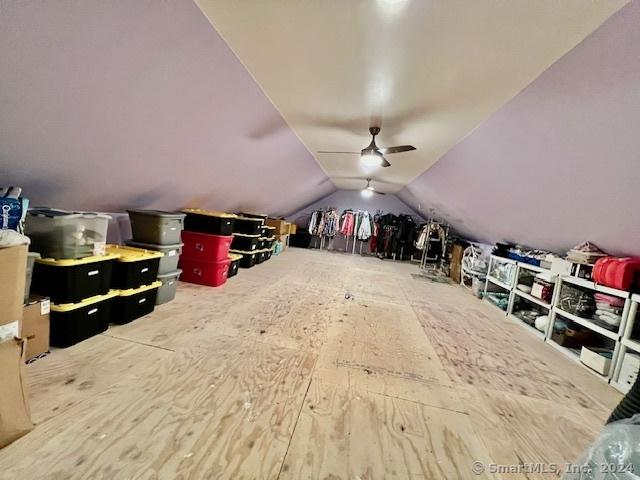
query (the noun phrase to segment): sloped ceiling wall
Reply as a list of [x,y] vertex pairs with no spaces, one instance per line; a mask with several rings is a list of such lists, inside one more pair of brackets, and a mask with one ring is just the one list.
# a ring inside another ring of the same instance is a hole
[[590,240],[609,252],[640,255],[640,133],[640,2],[635,0],[612,17],[595,32],[546,71],[528,87],[450,151],[435,165],[401,191],[399,197],[416,208],[424,210],[432,207],[448,218],[462,231],[480,240],[488,241],[509,240],[562,253],[580,241]]
[[131,207],[175,209],[184,206],[200,206],[224,210],[257,210],[272,214],[287,214],[335,190],[306,148],[285,124],[276,136],[255,140],[249,133],[267,122],[285,122],[193,2],[141,0],[137,1],[70,0],[1,2],[0,11],[0,184],[21,185],[33,203],[63,208],[119,211]]

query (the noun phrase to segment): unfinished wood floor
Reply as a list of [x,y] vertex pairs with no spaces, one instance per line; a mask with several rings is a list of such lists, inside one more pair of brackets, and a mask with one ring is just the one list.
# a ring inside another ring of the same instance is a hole
[[175,301],[159,308],[151,315],[64,350],[57,350],[27,367],[35,431],[0,451],[0,478],[7,479],[290,479],[393,479],[538,478],[534,475],[473,475],[472,462],[510,464],[572,461],[590,443],[621,395],[462,288],[411,278],[417,266],[342,254],[292,249],[266,263],[241,272],[218,290],[182,283]]

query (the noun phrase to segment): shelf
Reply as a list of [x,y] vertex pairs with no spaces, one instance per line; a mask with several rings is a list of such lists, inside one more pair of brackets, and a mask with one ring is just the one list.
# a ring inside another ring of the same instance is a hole
[[632,294],[631,298],[634,302],[639,303],[640,303],[640,294]]
[[575,277],[569,276],[561,276],[562,282],[571,284],[606,294],[620,297],[625,299],[629,297],[631,293],[597,284],[591,281]]
[[517,262],[520,267],[520,268],[533,271],[539,273],[550,273],[550,270],[537,266],[522,262]]
[[621,341],[624,346],[639,353],[640,353],[640,342],[636,340],[632,339],[623,338]]
[[504,257],[502,257],[495,255],[492,254],[491,257],[497,260],[498,262],[505,263],[517,264],[518,262],[515,260]]
[[[600,374],[594,370],[590,368],[580,361],[580,351],[575,352],[575,351],[566,347],[560,345],[554,341],[550,338],[548,338],[546,343],[552,346],[553,348],[562,353],[568,358],[574,361],[578,364],[584,369],[591,373],[596,377],[606,383],[609,383],[609,375],[605,376]],[[611,367],[611,371],[613,371],[613,364]]]
[[557,307],[556,307],[555,311],[562,316],[580,325],[604,336],[616,342],[619,341],[619,334],[613,331],[608,330],[592,322],[591,321],[567,312]]
[[514,314],[510,314],[506,316],[522,326],[529,331],[540,338],[544,340],[545,336],[544,332],[542,332],[537,329],[536,328],[529,325],[521,319],[519,318]]
[[514,290],[514,293],[519,296],[529,301],[549,310],[551,309],[551,305],[527,293],[520,290],[516,287]]
[[490,282],[506,290],[510,291],[513,288],[511,287],[505,283],[490,275],[487,275],[486,279]]
[[484,295],[483,300],[483,301],[490,305],[499,311],[506,315],[506,310],[504,310],[501,308],[488,297]]

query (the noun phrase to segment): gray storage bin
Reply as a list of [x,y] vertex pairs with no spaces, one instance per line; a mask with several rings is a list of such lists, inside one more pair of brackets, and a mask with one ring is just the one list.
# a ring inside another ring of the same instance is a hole
[[181,239],[181,232],[183,228],[185,213],[168,212],[155,210],[128,210],[131,225],[133,240],[137,242],[161,245],[171,245],[180,243]]
[[178,269],[178,270],[158,276],[158,280],[162,282],[162,286],[158,288],[155,305],[160,305],[171,301],[175,298],[179,277],[183,270]]
[[32,252],[28,252],[26,273],[26,277],[24,299],[24,304],[27,304],[29,300],[31,283],[35,260],[42,257],[39,253]]
[[161,252],[165,255],[160,260],[158,275],[161,275],[177,271],[179,257],[182,252],[183,243],[179,243],[171,245],[160,245],[138,242],[131,240],[125,242],[128,246]]

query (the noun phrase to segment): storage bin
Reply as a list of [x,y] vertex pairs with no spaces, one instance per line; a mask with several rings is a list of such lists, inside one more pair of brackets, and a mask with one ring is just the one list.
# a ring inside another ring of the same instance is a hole
[[55,347],[64,348],[75,344],[107,330],[111,316],[113,299],[118,294],[115,290],[104,295],[100,295],[89,298],[77,303],[63,304],[51,304],[50,311],[50,345]]
[[172,245],[180,243],[180,233],[184,227],[185,217],[185,213],[169,212],[154,210],[128,210],[131,225],[133,240],[137,242],[154,244],[159,245]]
[[270,229],[268,229],[266,225],[262,225],[260,228],[260,236],[263,237],[268,237],[271,233]]
[[229,258],[216,262],[212,262],[199,259],[189,258],[181,255],[179,266],[182,270],[181,280],[185,282],[215,287],[219,286],[225,283],[227,279],[230,262]]
[[26,278],[25,285],[24,300],[24,304],[27,304],[29,300],[30,291],[32,280],[34,265],[36,259],[41,258],[39,253],[32,252],[28,252],[27,257]]
[[554,289],[557,276],[546,273],[538,273],[534,278],[534,282],[531,291],[531,295],[542,300],[543,301],[550,304],[552,300],[553,296]]
[[113,245],[107,245],[107,253],[119,256],[114,263],[111,281],[111,288],[121,290],[134,289],[154,282],[158,274],[160,260],[164,254],[160,252],[132,247]]
[[239,264],[243,257],[239,254],[229,254],[230,263],[227,278],[231,278],[237,274],[239,268]]
[[263,224],[263,220],[262,219],[246,217],[238,217],[235,219],[235,223],[233,231],[235,233],[239,233],[253,235],[261,235],[261,228]]
[[111,217],[101,214],[85,212],[70,212],[45,208],[35,208],[28,211],[25,224],[25,234],[31,238],[30,250],[41,254],[42,257],[57,259],[75,259],[104,254],[105,250],[108,224]]
[[49,297],[54,304],[61,304],[76,303],[89,298],[109,293],[113,266],[117,256],[112,254],[100,255],[75,260],[58,260],[43,258],[35,260],[31,290],[32,293]]
[[272,226],[265,226],[264,229],[262,236],[268,238],[274,238],[275,241],[276,229],[276,228]]
[[231,253],[236,254],[242,255],[242,258],[239,263],[240,268],[249,268],[253,267],[256,263],[257,255],[256,251],[251,252],[245,251],[241,251],[231,250]]
[[238,233],[235,233],[231,244],[231,248],[235,250],[250,251],[261,249],[259,248],[261,238],[258,234],[254,235],[250,235]]
[[265,261],[271,259],[273,252],[273,250],[271,249],[266,249],[265,252]]
[[125,243],[129,246],[160,252],[165,255],[160,260],[158,271],[158,275],[162,275],[176,271],[178,267],[178,262],[179,256],[182,252],[183,243],[178,243],[170,245],[158,245],[132,241],[126,241]]
[[260,264],[264,262],[266,258],[266,252],[263,250],[260,250],[256,251],[256,264]]
[[181,257],[185,257],[210,262],[219,262],[227,259],[229,251],[233,238],[232,236],[224,236],[194,232],[185,230],[182,235],[184,245]]
[[172,301],[175,297],[177,290],[178,280],[182,270],[178,269],[176,271],[158,275],[158,280],[163,284],[158,288],[155,305],[160,305]]
[[582,346],[580,356],[580,361],[585,365],[602,375],[608,375],[610,368],[613,355],[613,350],[591,347]]
[[162,285],[161,281],[156,281],[148,285],[133,289],[119,290],[113,302],[111,322],[117,324],[125,324],[143,316],[152,313],[155,307],[156,298],[158,290]]
[[275,237],[271,237],[269,238],[265,238],[264,243],[264,248],[267,249],[272,249],[274,245],[275,239]]
[[190,231],[202,233],[226,236],[233,235],[235,221],[237,216],[233,214],[211,211],[200,209],[184,209],[183,212],[186,213],[185,225],[185,229]]

